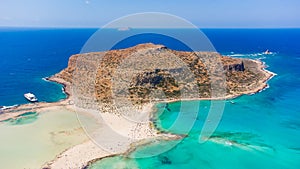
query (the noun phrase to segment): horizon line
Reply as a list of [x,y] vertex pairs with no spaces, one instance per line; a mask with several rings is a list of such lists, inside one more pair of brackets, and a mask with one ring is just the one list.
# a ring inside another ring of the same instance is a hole
[[[0,26],[0,30],[2,28],[17,28],[24,29],[28,28],[37,29],[120,29],[116,27],[117,28],[112,27],[108,28],[87,26],[88,27],[74,26]],[[300,27],[197,27],[195,28],[202,29],[300,29]],[[127,28],[134,29],[192,29],[194,28],[189,28],[181,27],[183,28],[178,27],[174,28],[170,27],[156,28],[155,27],[149,28],[133,28],[129,27]]]

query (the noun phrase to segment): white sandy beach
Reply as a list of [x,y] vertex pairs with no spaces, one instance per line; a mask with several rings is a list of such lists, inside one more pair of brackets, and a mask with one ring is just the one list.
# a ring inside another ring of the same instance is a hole
[[[158,134],[158,131],[152,126],[150,121],[139,123],[134,122],[130,121],[122,116],[114,114],[106,113],[101,113],[101,121],[97,127],[96,132],[89,131],[91,127],[87,127],[88,124],[82,124],[85,129],[90,137],[90,140],[82,144],[77,145],[67,150],[59,155],[52,161],[44,165],[44,168],[62,169],[67,167],[68,168],[81,168],[87,165],[90,161],[108,156],[125,153],[131,148],[132,144],[149,139],[159,138],[172,139],[178,139],[179,137],[174,135],[168,134]],[[100,118],[96,117],[98,112],[92,110],[88,111],[80,109],[76,109],[78,111],[82,110],[80,114],[84,113],[89,116],[94,116],[95,120]],[[147,117],[151,116],[150,115],[152,106],[148,105]]]

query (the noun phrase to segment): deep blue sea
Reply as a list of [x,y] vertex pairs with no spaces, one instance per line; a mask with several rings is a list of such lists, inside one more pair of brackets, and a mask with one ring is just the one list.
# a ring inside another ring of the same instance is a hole
[[[231,100],[235,103],[227,101],[222,119],[211,140],[201,145],[197,140],[211,101],[201,101],[197,119],[193,129],[188,133],[181,133],[180,129],[168,129],[175,120],[180,112],[180,102],[169,104],[169,110],[162,110],[163,113],[156,117],[157,126],[162,130],[175,133],[187,134],[186,138],[171,150],[150,158],[134,159],[119,156],[107,158],[96,163],[90,168],[142,168],[146,169],[159,168],[167,169],[176,168],[230,169],[251,169],[255,168],[292,169],[300,168],[300,72],[300,29],[204,29],[203,31],[210,40],[218,52],[235,57],[258,59],[266,63],[267,69],[277,74],[268,82],[269,88],[259,93],[252,95],[247,95]],[[69,56],[80,52],[81,48],[86,41],[96,30],[92,29],[34,29],[0,28],[0,48],[1,52],[0,73],[1,82],[0,89],[0,105],[9,105],[27,103],[22,94],[26,92],[34,92],[40,100],[50,102],[60,100],[66,96],[60,91],[62,86],[44,81],[43,77],[51,76],[67,66]],[[167,37],[148,34],[143,36],[135,36],[118,44],[113,48],[123,48],[133,46],[139,43],[149,42],[163,44],[172,49],[183,50],[190,50],[185,46]],[[133,156],[165,146],[172,144],[172,141],[161,141],[141,147],[132,153]],[[262,54],[267,49],[274,53],[270,55]],[[195,105],[195,101],[189,101],[190,106]],[[182,118],[191,118],[188,113]],[[229,141],[233,145],[227,145]]]
[[67,66],[68,58],[73,54],[79,53],[82,46],[89,37],[95,30],[85,29],[86,30],[76,29],[40,29],[18,28],[0,28],[0,55],[1,59],[0,64],[0,77],[1,81],[0,90],[0,106],[6,105],[4,106],[27,103],[23,96],[23,93],[32,92],[37,96],[40,101],[53,102],[67,97],[62,92],[62,86],[44,81],[43,78],[50,76],[58,72]]

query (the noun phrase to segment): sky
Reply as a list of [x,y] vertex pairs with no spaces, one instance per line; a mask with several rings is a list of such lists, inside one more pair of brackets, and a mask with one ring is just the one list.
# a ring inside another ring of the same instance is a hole
[[0,0],[0,27],[93,27],[98,28],[116,19],[130,14],[146,12],[160,12],[167,13],[181,17],[189,21],[198,27],[203,28],[300,28],[300,0],[179,0],[126,0],[36,0]]

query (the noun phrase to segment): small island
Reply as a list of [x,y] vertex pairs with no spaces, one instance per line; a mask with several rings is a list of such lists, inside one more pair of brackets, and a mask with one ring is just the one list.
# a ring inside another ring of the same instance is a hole
[[[123,128],[123,122],[114,104],[116,99],[120,102],[121,107],[126,107],[126,102],[122,103],[122,99],[128,101],[133,105],[148,113],[149,117],[152,112],[153,103],[166,102],[171,102],[183,100],[200,100],[229,99],[245,94],[252,94],[260,91],[267,87],[267,82],[274,74],[266,70],[264,63],[256,60],[227,57],[215,52],[196,52],[178,51],[172,50],[164,46],[149,43],[139,45],[125,49],[82,54],[77,54],[70,57],[67,68],[47,79],[64,85],[64,90],[68,96],[68,98],[59,102],[53,103],[40,103],[21,105],[17,107],[5,110],[0,115],[0,121],[16,117],[29,111],[34,111],[38,113],[43,109],[48,109],[55,106],[62,106],[75,111],[73,107],[78,107],[85,111],[96,110],[111,119],[111,123],[118,123],[117,127]],[[72,162],[67,166],[73,168],[83,167],[93,160],[110,156],[114,154],[103,150],[89,140],[63,152],[52,161],[45,164],[44,168],[63,168],[66,161]],[[139,124],[139,135],[138,140],[158,137],[162,138],[177,137],[170,134],[162,134],[154,128],[150,119],[147,123]],[[135,143],[129,140],[128,142],[116,145],[115,154],[120,154],[125,152],[132,147]],[[168,69],[159,66],[159,60],[157,57],[166,61]],[[171,55],[180,60],[182,64],[175,64],[170,56]],[[133,71],[129,66],[138,66],[142,71]],[[197,91],[194,93],[186,93],[183,97],[181,90],[192,91]],[[164,93],[156,96],[152,91],[160,91]],[[139,55],[140,57],[134,57],[134,61],[129,58],[133,55]],[[133,74],[132,78],[128,79],[128,75]],[[146,58],[154,62],[149,62],[145,61]],[[138,126],[128,126],[135,129]],[[217,60],[221,64],[214,64]],[[123,63],[123,67],[119,68],[121,63]],[[189,68],[179,67],[183,65]],[[215,75],[220,73],[224,76]],[[130,135],[131,130],[126,134]],[[130,65],[130,63],[135,63],[135,65]],[[225,96],[223,91],[217,90],[225,90]],[[123,84],[122,80],[127,82]]]
[[[227,57],[215,52],[191,52],[170,50],[166,46],[150,44],[141,44],[131,48],[101,52],[74,55],[70,57],[68,67],[50,78],[49,80],[65,84],[66,87],[70,84],[76,87],[76,93],[83,103],[86,98],[93,98],[105,103],[110,103],[114,96],[121,99],[127,99],[136,104],[141,104],[149,102],[149,95],[152,90],[161,90],[165,95],[164,99],[158,98],[158,101],[187,100],[200,99],[200,100],[223,99],[233,98],[245,94],[253,94],[265,88],[267,80],[273,76],[271,72],[264,70],[265,66],[262,62],[255,60]],[[191,87],[197,87],[197,95],[188,94],[182,97],[180,91],[185,88],[189,91],[195,91]],[[212,89],[217,94],[219,89],[226,89],[225,93],[219,97],[218,94],[212,95]],[[125,88],[123,83],[115,80],[117,77],[128,83]],[[120,85],[118,89],[114,90],[112,85]],[[176,62],[171,60],[175,57],[179,58]],[[128,74],[132,74],[131,79],[127,79]],[[165,62],[160,66],[161,59]],[[140,68],[143,71],[135,71]],[[183,64],[178,64],[179,60]],[[123,67],[119,66],[122,62]],[[78,82],[82,84],[73,84]],[[168,69],[164,68],[168,65]],[[188,71],[183,69],[189,69]],[[217,64],[213,63],[220,62]]]

